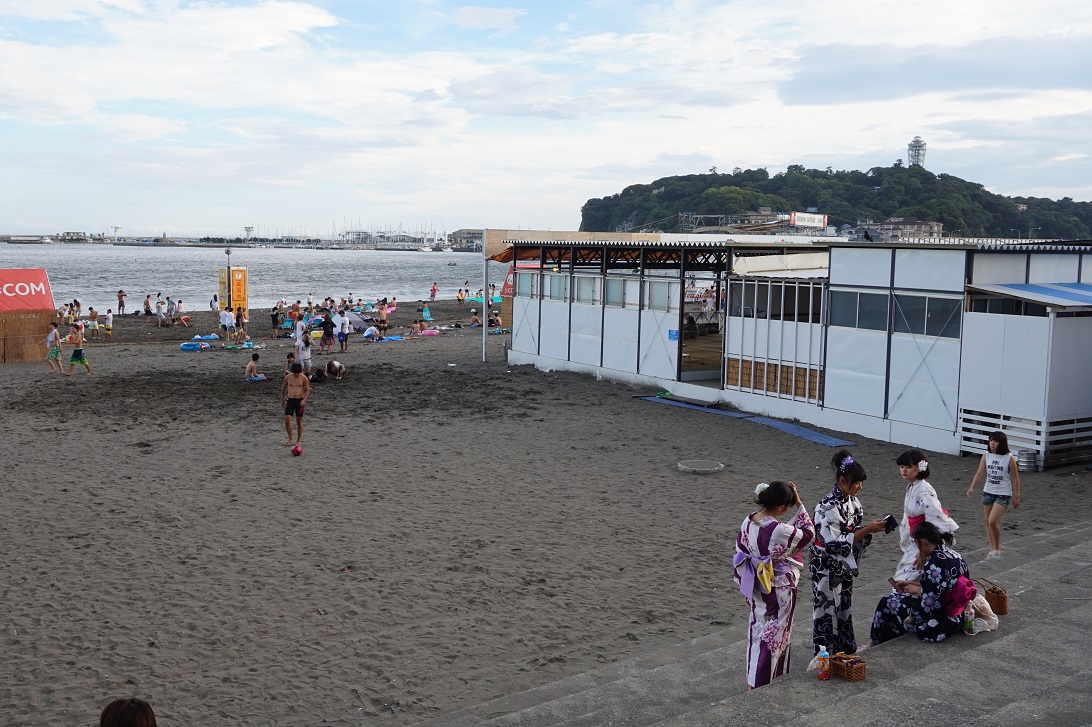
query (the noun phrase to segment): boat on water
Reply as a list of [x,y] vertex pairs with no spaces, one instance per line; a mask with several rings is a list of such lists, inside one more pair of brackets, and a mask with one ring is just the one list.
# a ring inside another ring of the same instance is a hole
[[419,249],[420,252],[432,252],[433,248],[430,246],[421,246]]
[[459,264],[455,262],[450,262],[446,264],[449,266],[456,266]]

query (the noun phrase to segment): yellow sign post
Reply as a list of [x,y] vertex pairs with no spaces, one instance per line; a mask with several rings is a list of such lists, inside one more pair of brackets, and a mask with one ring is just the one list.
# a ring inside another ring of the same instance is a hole
[[227,268],[218,270],[219,276],[218,296],[219,310],[221,312],[228,307],[228,286],[229,272]]
[[229,269],[231,291],[230,298],[231,304],[235,310],[241,307],[248,318],[248,297],[247,274],[247,268],[243,267],[234,267]]
[[219,296],[220,310],[229,309],[234,312],[237,308],[242,307],[247,314],[249,314],[248,301],[247,267],[230,267],[219,270]]

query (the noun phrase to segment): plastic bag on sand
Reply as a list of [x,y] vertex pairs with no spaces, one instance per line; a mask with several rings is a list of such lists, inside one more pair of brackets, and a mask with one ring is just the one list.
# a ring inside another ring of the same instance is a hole
[[999,629],[999,620],[986,600],[984,594],[979,593],[971,603],[975,610],[976,616],[971,636],[986,631],[990,631]]

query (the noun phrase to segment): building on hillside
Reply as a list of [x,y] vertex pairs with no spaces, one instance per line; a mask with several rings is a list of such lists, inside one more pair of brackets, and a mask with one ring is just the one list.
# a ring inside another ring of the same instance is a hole
[[662,235],[594,240],[583,234],[508,231],[507,249],[495,258],[515,263],[510,364],[532,364],[543,370],[568,370],[663,389],[688,398],[946,453],[981,453],[992,429],[1006,430],[1013,450],[1034,450],[1040,467],[1092,458],[1092,392],[1085,373],[1092,368],[1092,242],[971,242],[862,243],[839,238],[700,235]]
[[864,228],[869,231],[874,242],[888,242],[911,239],[939,239],[943,237],[943,224],[935,221],[925,221],[912,217],[892,217],[879,223],[867,223]]

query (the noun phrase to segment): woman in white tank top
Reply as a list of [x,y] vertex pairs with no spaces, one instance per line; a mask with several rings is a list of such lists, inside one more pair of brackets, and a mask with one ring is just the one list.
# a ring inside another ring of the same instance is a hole
[[987,453],[983,455],[966,496],[971,496],[978,482],[985,478],[982,499],[986,528],[990,549],[986,559],[995,559],[1001,557],[1000,539],[1001,535],[1000,522],[1010,503],[1015,510],[1020,507],[1020,487],[1019,472],[1016,460],[1009,450],[1006,434],[1000,430],[990,434]]

